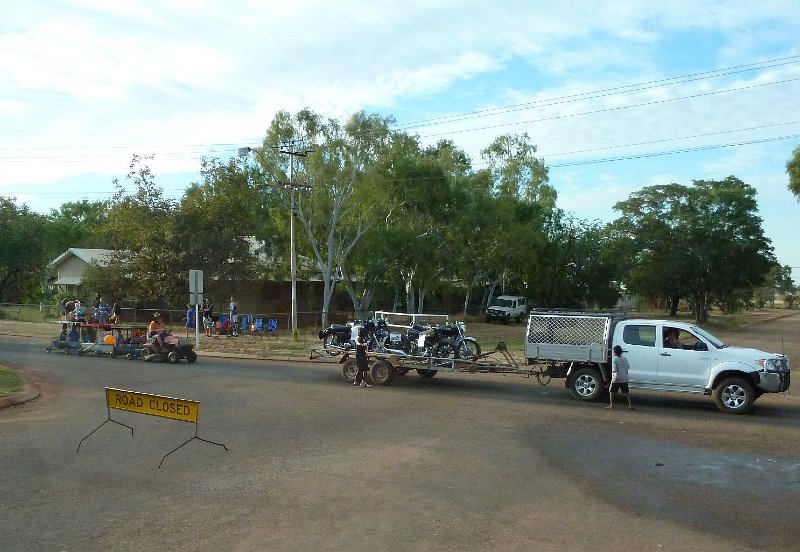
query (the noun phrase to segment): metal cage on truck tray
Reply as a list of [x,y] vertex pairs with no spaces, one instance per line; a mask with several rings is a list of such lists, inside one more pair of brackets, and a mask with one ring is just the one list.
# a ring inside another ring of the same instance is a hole
[[626,316],[621,313],[592,313],[569,311],[533,310],[529,317],[526,337],[525,356],[529,359],[605,363],[609,357],[609,338],[615,324]]

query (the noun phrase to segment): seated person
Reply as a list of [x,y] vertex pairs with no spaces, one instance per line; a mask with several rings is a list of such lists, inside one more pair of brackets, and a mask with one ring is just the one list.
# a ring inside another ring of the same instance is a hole
[[679,333],[677,329],[673,328],[665,328],[664,333],[665,333],[664,344],[664,348],[682,349],[682,346],[678,338]]
[[66,338],[67,341],[78,342],[80,341],[80,334],[78,330],[76,325],[72,325],[71,329],[67,335]]
[[164,346],[164,337],[167,333],[165,324],[162,316],[160,312],[154,313],[153,318],[148,327],[148,337],[153,338],[158,347],[158,350],[162,350]]

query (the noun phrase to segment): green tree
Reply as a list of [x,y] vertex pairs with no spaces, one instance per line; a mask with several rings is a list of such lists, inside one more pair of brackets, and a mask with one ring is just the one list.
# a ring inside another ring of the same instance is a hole
[[[393,119],[357,112],[344,123],[330,119],[326,120],[307,108],[293,116],[283,110],[273,119],[258,157],[264,174],[271,177],[262,188],[265,205],[280,221],[278,210],[286,212],[286,206],[293,206],[292,212],[301,225],[297,237],[298,254],[305,252],[318,269],[323,281],[322,322],[327,325],[331,301],[338,276],[348,278],[351,273],[351,255],[368,230],[377,223],[371,208],[381,197],[375,193],[380,175],[373,170],[376,158],[391,140],[390,125]],[[297,160],[295,155],[285,155],[286,150],[273,146],[300,138],[310,151]],[[308,193],[280,193],[279,186],[290,181],[290,175],[294,175],[294,183],[304,182],[313,189]]]
[[800,146],[796,146],[791,157],[786,165],[786,171],[789,177],[788,188],[794,195],[800,198]]
[[110,204],[108,226],[112,248],[116,251],[109,263],[110,273],[124,273],[130,276],[127,285],[128,296],[140,300],[163,299],[175,305],[184,301],[186,293],[185,279],[189,277],[181,263],[181,251],[184,245],[175,239],[175,202],[165,197],[162,189],[156,185],[154,175],[146,163],[152,157],[135,155],[132,159],[126,179],[132,183],[134,189],[129,193],[120,181],[115,181],[117,190]]
[[32,212],[26,205],[17,206],[15,198],[0,196],[0,270],[0,302],[19,302],[31,294],[35,294],[40,287],[46,272],[47,263],[51,260],[51,252],[47,244],[47,218]]
[[108,213],[109,203],[105,201],[94,201],[83,200],[76,202],[69,202],[62,204],[58,210],[52,210],[48,218],[51,223],[51,243],[55,251],[62,252],[70,247],[93,248],[108,248],[110,240],[108,232]]
[[707,320],[709,307],[715,303],[726,309],[735,308],[761,284],[774,261],[769,240],[764,235],[757,209],[756,190],[735,177],[731,176],[721,181],[694,180],[691,187],[674,184],[648,187],[631,195],[629,199],[614,206],[623,215],[612,224],[616,252],[625,264],[625,283],[630,290],[645,295],[670,298],[674,309],[679,298],[687,297],[692,300],[696,321],[701,324]]
[[191,185],[186,191],[173,215],[174,222],[172,239],[181,246],[178,255],[182,269],[186,274],[191,268],[204,271],[204,280],[223,288],[212,291],[221,299],[237,292],[242,282],[251,280],[264,269],[256,266],[256,236],[265,217],[260,204],[258,190],[250,184],[247,164],[243,158],[234,158],[225,163],[215,159],[204,159],[201,167],[202,183]]

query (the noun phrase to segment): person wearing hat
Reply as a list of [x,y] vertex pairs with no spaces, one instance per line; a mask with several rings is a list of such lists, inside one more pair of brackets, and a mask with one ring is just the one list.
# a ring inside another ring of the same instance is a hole
[[148,327],[148,337],[155,339],[159,349],[162,350],[164,346],[164,336],[166,333],[166,327],[160,312],[155,312],[151,321]]

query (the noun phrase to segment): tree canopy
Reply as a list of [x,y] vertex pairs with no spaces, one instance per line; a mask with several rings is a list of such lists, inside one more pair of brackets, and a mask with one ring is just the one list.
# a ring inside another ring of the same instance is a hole
[[[756,189],[733,176],[720,180],[694,180],[691,185],[667,184],[645,187],[614,206],[620,215],[611,225],[579,220],[559,209],[544,159],[536,157],[537,147],[527,134],[498,136],[481,151],[481,169],[475,169],[469,156],[448,139],[425,146],[417,136],[393,129],[394,118],[360,111],[340,122],[305,108],[296,113],[277,112],[254,156],[202,160],[200,182],[190,184],[179,200],[167,197],[148,166],[148,158],[135,155],[113,198],[107,202],[70,202],[46,216],[33,213],[6,197],[0,201],[0,228],[7,239],[0,245],[0,293],[4,299],[30,297],[45,279],[46,262],[69,247],[102,247],[117,251],[109,265],[88,270],[84,279],[98,293],[179,304],[185,302],[188,269],[198,269],[233,295],[246,280],[288,279],[290,230],[294,219],[299,278],[322,280],[322,323],[326,323],[335,290],[348,292],[355,312],[362,316],[376,303],[418,312],[441,293],[462,294],[464,311],[485,306],[498,292],[526,295],[534,306],[582,308],[614,306],[621,293],[666,300],[675,314],[680,302],[691,303],[699,322],[705,320],[710,305],[733,311],[749,301],[757,287],[789,288],[777,266],[757,212]],[[798,182],[800,147],[786,167],[792,183]]]

